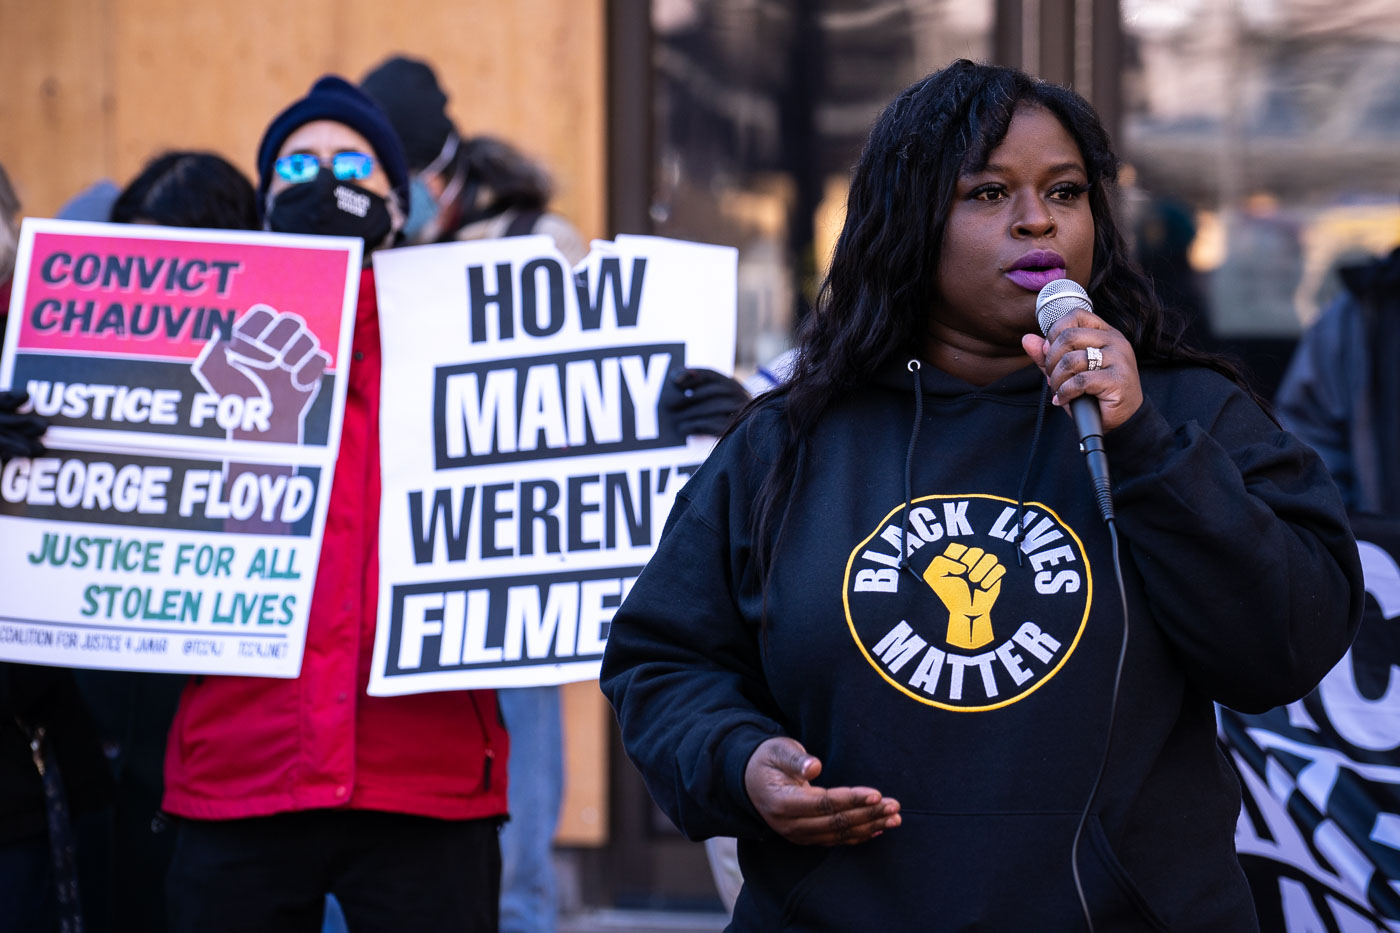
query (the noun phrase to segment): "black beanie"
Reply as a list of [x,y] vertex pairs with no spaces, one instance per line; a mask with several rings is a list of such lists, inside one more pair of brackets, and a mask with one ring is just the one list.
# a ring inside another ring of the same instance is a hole
[[419,171],[437,159],[455,128],[445,111],[448,98],[442,90],[431,67],[422,61],[399,56],[388,59],[365,75],[361,82],[361,89],[384,111],[402,141],[411,170]]
[[406,210],[409,203],[409,185],[407,165],[402,145],[392,125],[375,103],[348,81],[333,75],[326,75],[317,80],[306,96],[287,107],[270,124],[259,145],[257,161],[258,177],[257,203],[260,218],[265,214],[267,193],[278,153],[288,137],[303,124],[320,120],[339,122],[356,131],[369,142],[402,208]]

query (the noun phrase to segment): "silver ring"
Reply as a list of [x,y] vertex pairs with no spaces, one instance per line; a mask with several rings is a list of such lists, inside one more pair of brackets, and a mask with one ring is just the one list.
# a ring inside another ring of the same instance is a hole
[[1086,352],[1088,360],[1087,371],[1094,371],[1102,368],[1103,364],[1103,358],[1102,349],[1095,347],[1087,347]]

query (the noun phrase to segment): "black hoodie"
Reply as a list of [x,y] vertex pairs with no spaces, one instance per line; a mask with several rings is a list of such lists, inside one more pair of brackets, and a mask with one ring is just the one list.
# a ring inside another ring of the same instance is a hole
[[[662,809],[688,836],[738,835],[744,880],[732,931],[1081,930],[1084,926],[1070,867],[1071,840],[1104,752],[1114,673],[1124,624],[1108,532],[1098,515],[1070,419],[1051,409],[1033,458],[1030,453],[1044,378],[1031,366],[980,389],[924,365],[923,416],[913,455],[908,568],[897,568],[905,506],[904,468],[915,423],[915,376],[901,366],[827,412],[806,445],[766,597],[754,570],[750,522],[755,493],[777,448],[781,400],[757,412],[720,444],[681,493],[656,553],[613,620],[601,682],[617,713],[625,746]],[[1364,593],[1356,548],[1335,487],[1318,459],[1223,377],[1198,368],[1143,370],[1144,405],[1108,437],[1131,631],[1106,772],[1079,848],[1079,870],[1097,929],[1248,931],[1257,924],[1231,839],[1240,801],[1237,781],[1216,744],[1212,701],[1258,711],[1304,696],[1342,655],[1358,624]],[[772,834],[745,794],[743,769],[758,744],[774,735],[792,736],[823,761],[823,786],[871,786],[902,802],[902,825],[858,846],[794,846]],[[1026,478],[1020,563],[1016,555],[1018,492]]]
[[1279,419],[1292,431],[1319,452],[1339,486],[1349,509],[1400,516],[1400,368],[1394,364],[1400,357],[1400,252],[1399,248],[1385,258],[1340,269],[1339,277],[1346,290],[1303,335],[1277,394]]

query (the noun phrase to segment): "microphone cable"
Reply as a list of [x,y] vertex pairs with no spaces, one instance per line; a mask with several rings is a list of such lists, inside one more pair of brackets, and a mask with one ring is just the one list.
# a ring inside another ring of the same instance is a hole
[[1103,754],[1087,800],[1076,827],[1071,848],[1071,867],[1077,895],[1090,933],[1094,933],[1094,925],[1091,912],[1085,895],[1079,870],[1078,851],[1082,833],[1098,793],[1111,751],[1115,718],[1122,675],[1124,670],[1129,633],[1129,621],[1128,606],[1120,558],[1120,544],[1115,521],[1110,510],[1105,517],[1105,523],[1110,535],[1114,570],[1123,613],[1123,625],[1108,714],[1107,731]]
[[[1078,858],[1079,844],[1090,813],[1098,794],[1111,752],[1115,719],[1129,636],[1129,609],[1121,565],[1120,546],[1116,525],[1106,451],[1098,402],[1080,404],[1088,395],[1071,400],[1070,410],[1080,437],[1080,449],[1085,455],[1093,486],[1095,499],[1110,536],[1114,569],[1123,613],[1123,626],[1108,713],[1108,721],[1103,754],[1088,797],[1077,823],[1071,847],[1071,867],[1077,895],[1090,933],[1094,933],[1094,924],[1081,879]],[[1047,336],[1056,322],[1079,309],[1093,314],[1093,303],[1084,287],[1066,277],[1045,284],[1037,294],[1036,317],[1043,336]]]

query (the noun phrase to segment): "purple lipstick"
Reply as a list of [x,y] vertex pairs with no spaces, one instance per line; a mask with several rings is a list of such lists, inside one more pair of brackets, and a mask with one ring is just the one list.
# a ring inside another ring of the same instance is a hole
[[1024,289],[1037,292],[1047,284],[1066,276],[1065,262],[1062,256],[1053,250],[1034,250],[1025,254],[1014,262],[1005,273],[1006,277]]

